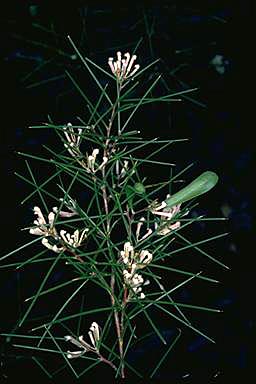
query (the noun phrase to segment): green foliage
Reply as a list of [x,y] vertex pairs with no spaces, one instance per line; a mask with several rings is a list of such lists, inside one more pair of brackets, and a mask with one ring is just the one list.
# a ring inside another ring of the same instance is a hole
[[[46,353],[48,360],[53,353],[58,357],[58,368],[50,372],[41,360],[33,356],[35,363],[41,367],[49,377],[53,377],[66,367],[78,379],[100,363],[106,363],[117,377],[125,378],[128,373],[142,378],[141,372],[129,362],[129,350],[136,347],[141,340],[153,332],[167,348],[149,374],[153,377],[182,335],[182,330],[186,328],[213,342],[212,338],[196,327],[188,317],[189,311],[221,312],[217,309],[176,301],[172,296],[177,290],[193,281],[216,284],[217,280],[207,276],[201,271],[189,271],[172,267],[172,259],[177,253],[192,250],[222,267],[227,268],[223,263],[201,249],[201,245],[227,235],[220,234],[201,240],[192,240],[180,234],[185,228],[187,233],[192,224],[208,218],[188,216],[192,206],[182,204],[207,192],[217,183],[217,174],[207,171],[178,192],[160,201],[160,196],[167,193],[169,188],[186,169],[169,178],[173,164],[155,160],[156,155],[163,152],[170,144],[177,144],[183,140],[144,139],[137,130],[128,130],[135,113],[146,104],[158,102],[173,102],[182,91],[154,98],[153,92],[161,76],[154,77],[141,97],[133,97],[146,71],[151,70],[154,62],[141,70],[134,64],[135,58],[127,54],[122,62],[121,53],[117,52],[117,61],[109,60],[110,73],[82,55],[69,36],[70,42],[98,90],[98,99],[94,102],[80,87],[72,75],[68,73],[71,82],[88,106],[88,113],[76,123],[55,124],[51,119],[45,125],[30,127],[36,129],[48,129],[55,133],[60,143],[60,148],[51,149],[45,146],[45,156],[20,153],[27,159],[39,162],[41,167],[47,166],[47,178],[37,181],[30,163],[26,160],[28,175],[17,175],[34,189],[22,202],[33,201],[35,218],[34,225],[26,229],[36,238],[1,258],[4,262],[40,240],[41,246],[34,249],[34,256],[28,253],[25,260],[2,264],[1,268],[15,267],[21,269],[31,265],[42,269],[42,278],[33,295],[26,299],[22,315],[14,331],[4,334],[10,341],[18,339],[27,340],[27,344],[14,342],[14,346],[19,349],[32,350],[35,354]],[[159,314],[175,320],[177,328],[172,340],[166,340],[157,317],[152,314],[152,309]],[[145,166],[163,167],[167,176],[161,183],[153,184],[145,174]],[[48,300],[51,312],[40,318],[34,318],[34,310],[44,299]],[[49,283],[51,276],[58,270],[65,270],[63,281],[53,284]],[[177,278],[164,281],[158,272],[173,273]],[[111,84],[103,86],[98,77],[99,73],[108,77]],[[77,191],[86,191],[86,200],[77,199]],[[88,337],[80,336],[88,330]],[[51,295],[59,300],[50,301]],[[142,153],[147,148],[150,154]],[[27,326],[30,332],[26,333]]]

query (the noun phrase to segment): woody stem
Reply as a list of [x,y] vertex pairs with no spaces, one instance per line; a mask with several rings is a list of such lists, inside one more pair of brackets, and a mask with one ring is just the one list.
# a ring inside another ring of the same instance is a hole
[[[111,273],[110,292],[111,302],[113,309],[115,325],[118,340],[119,352],[121,362],[123,358],[123,343],[119,317],[118,312],[116,308],[115,291],[115,272],[112,267]],[[117,99],[113,107],[106,134],[106,139],[104,149],[104,156],[108,157],[109,153],[110,134],[113,123],[115,116],[117,106],[119,106],[119,90],[117,93]],[[106,221],[107,237],[111,236],[110,235],[110,221],[109,216],[108,195],[106,185],[103,184],[102,188],[104,209],[106,216]],[[103,182],[106,177],[105,165],[104,167],[103,165],[102,172]],[[125,377],[124,373],[124,369],[122,366],[121,373],[121,377],[123,378]],[[113,363],[103,360],[110,365]],[[118,122],[120,123],[119,117]],[[108,238],[107,241],[108,243]]]

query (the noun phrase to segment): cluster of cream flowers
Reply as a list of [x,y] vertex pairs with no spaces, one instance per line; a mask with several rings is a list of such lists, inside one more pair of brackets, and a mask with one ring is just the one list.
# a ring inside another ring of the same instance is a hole
[[[157,205],[153,204],[150,209],[150,210],[152,214],[160,216],[160,221],[159,223],[155,222],[155,231],[156,229],[158,235],[166,235],[173,231],[178,229],[181,225],[181,222],[177,220],[177,221],[174,220],[176,216],[180,213],[180,210],[181,204],[178,204],[172,207],[168,207],[164,200],[161,203]],[[170,197],[169,193],[166,198]],[[188,213],[187,211],[183,216]]]
[[[55,227],[56,209],[58,208],[54,207],[53,210],[48,215],[48,223],[46,220],[41,210],[38,206],[34,206],[34,214],[38,217],[34,222],[35,226],[29,230],[30,234],[44,237],[41,241],[43,245],[54,252],[59,253],[63,251],[68,247],[76,248],[80,246],[87,237],[88,228],[86,228],[80,232],[77,228],[72,235],[65,230],[61,230],[59,235]],[[50,240],[51,238],[55,243],[58,242],[58,244],[52,244]],[[64,215],[70,212],[63,212]]]
[[[145,267],[151,262],[153,257],[151,253],[147,250],[142,250],[139,252],[135,252],[133,247],[130,242],[125,242],[124,248],[120,253],[122,262],[125,266],[123,273],[124,282],[133,292],[135,294],[141,299],[145,298],[145,294],[142,291],[142,287],[150,283],[147,279],[145,282],[141,274],[137,273],[137,270]],[[131,297],[129,291],[128,301]]]
[[99,325],[95,322],[93,322],[90,327],[90,329],[88,333],[91,343],[92,344],[90,344],[84,340],[83,336],[79,336],[78,338],[74,338],[73,336],[68,335],[64,337],[65,340],[70,342],[82,350],[76,351],[67,351],[67,358],[70,359],[76,358],[82,356],[84,353],[89,352],[99,353],[99,348],[98,343],[100,338]]
[[134,65],[135,60],[137,59],[137,55],[133,55],[131,56],[128,52],[124,54],[124,58],[122,58],[122,54],[119,50],[117,53],[117,60],[113,62],[114,58],[112,57],[108,58],[108,63],[112,72],[117,78],[120,81],[125,80],[132,77],[138,70],[141,66],[138,64]]
[[[78,128],[77,133],[74,130],[74,128],[71,123],[68,123],[63,129],[67,142],[63,144],[65,147],[72,156],[76,158],[80,158],[83,157],[83,156],[80,150],[80,147],[82,135],[82,128]],[[86,162],[82,161],[82,162],[83,167],[88,171],[86,172],[94,173],[100,170],[107,163],[108,159],[106,156],[103,156],[101,163],[99,164],[96,163],[96,158],[99,153],[99,149],[97,148],[93,150],[91,155],[87,155],[87,160]],[[90,127],[86,127],[84,128],[88,128]]]

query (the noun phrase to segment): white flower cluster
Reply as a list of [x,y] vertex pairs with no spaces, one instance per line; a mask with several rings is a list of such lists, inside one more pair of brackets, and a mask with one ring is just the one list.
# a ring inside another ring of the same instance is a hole
[[125,242],[124,246],[124,250],[120,252],[123,263],[130,269],[133,271],[137,269],[143,268],[152,261],[152,254],[147,250],[141,250],[139,253],[134,251],[134,247],[132,246],[130,242]]
[[60,231],[60,235],[62,239],[64,242],[72,247],[76,248],[79,247],[84,240],[87,236],[86,234],[89,230],[90,229],[86,228],[81,232],[81,235],[78,229],[74,231],[73,235],[70,235],[66,230],[62,230]]
[[[56,215],[56,206],[53,212],[48,213],[48,223],[47,223],[41,210],[39,207],[35,206],[34,209],[34,214],[38,217],[34,221],[35,227],[29,229],[29,233],[35,235],[40,236],[44,236],[41,242],[46,247],[54,252],[59,253],[65,250],[69,246],[75,248],[79,247],[82,243],[87,237],[86,233],[90,230],[86,227],[80,234],[79,230],[75,230],[71,236],[66,230],[61,230],[59,236],[54,224]],[[52,238],[54,244],[48,240]],[[60,243],[57,246],[56,242]]]
[[65,202],[63,198],[58,199],[67,207],[69,211],[67,211],[59,210],[58,207],[53,207],[52,209],[54,213],[58,214],[58,216],[67,218],[72,217],[76,215],[78,215],[76,204],[76,202],[72,199],[68,197],[66,197]]
[[84,353],[89,352],[99,353],[98,343],[100,338],[99,325],[95,322],[93,322],[90,327],[90,329],[88,333],[91,343],[92,344],[90,344],[83,339],[83,336],[79,336],[78,339],[75,338],[69,335],[64,337],[65,340],[70,342],[76,346],[82,350],[76,351],[67,351],[67,358],[70,359],[76,358],[82,356]]
[[78,128],[77,134],[75,131],[71,123],[69,123],[63,128],[67,141],[68,142],[64,144],[65,147],[73,157],[81,156],[80,148],[81,140],[82,128]]
[[[140,274],[136,273],[130,273],[126,270],[124,270],[123,273],[124,280],[125,284],[129,286],[138,297],[138,298],[143,299],[145,298],[145,294],[142,291],[142,286],[149,284],[149,280],[144,281],[143,277]],[[128,301],[130,298],[130,294],[128,297]]]
[[55,237],[58,235],[54,226],[55,214],[54,212],[50,212],[48,215],[48,224],[46,221],[44,217],[40,208],[36,206],[35,206],[33,210],[35,215],[38,217],[35,221],[34,219],[34,223],[37,227],[31,228],[29,232],[34,235],[45,236],[51,236]]
[[[148,280],[144,282],[144,280],[142,276],[136,272],[137,270],[145,267],[151,262],[153,257],[151,253],[147,250],[141,250],[139,253],[134,251],[134,248],[129,241],[124,244],[124,250],[120,252],[122,261],[126,268],[123,271],[123,275],[125,284],[130,287],[135,294],[139,295],[138,297],[141,299],[145,298],[145,294],[142,291],[142,286],[149,284]],[[129,294],[128,299],[129,301],[130,296]]]
[[92,154],[87,157],[87,170],[90,172],[94,173],[101,169],[107,163],[108,159],[106,156],[103,156],[103,159],[100,165],[97,165],[96,162],[96,158],[99,153],[99,149],[97,148],[93,150]]
[[[68,143],[64,143],[65,148],[66,148],[73,157],[81,157],[82,155],[80,149],[82,130],[82,128],[78,128],[77,134],[76,132],[75,134],[74,128],[71,123],[68,123],[63,129]],[[89,172],[95,173],[96,172],[101,169],[105,165],[108,160],[109,159],[105,156],[104,155],[100,165],[97,165],[96,160],[96,158],[99,153],[99,149],[97,148],[95,149],[94,149],[91,155],[87,156],[87,162],[85,165],[82,161],[82,163],[85,169]],[[90,127],[85,127],[88,128]]]
[[120,81],[130,78],[137,72],[140,67],[138,64],[134,65],[135,60],[137,59],[137,58],[136,54],[131,56],[128,52],[124,54],[124,58],[122,58],[122,54],[119,50],[117,53],[117,61],[112,61],[114,60],[113,56],[108,59],[108,63],[112,72],[119,80]]
[[[180,211],[181,204],[176,205],[170,208],[169,208],[165,202],[164,200],[161,204],[156,207],[150,209],[153,214],[161,217],[160,223],[155,223],[155,231],[156,229],[158,235],[164,235],[168,234],[172,231],[178,229],[181,225],[180,221],[173,222],[176,216]],[[171,196],[167,195],[167,198]]]

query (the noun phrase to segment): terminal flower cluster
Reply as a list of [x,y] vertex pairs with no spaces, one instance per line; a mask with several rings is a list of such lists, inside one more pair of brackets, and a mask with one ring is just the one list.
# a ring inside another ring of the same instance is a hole
[[138,64],[134,65],[135,60],[137,59],[137,55],[133,55],[131,56],[128,52],[124,54],[124,58],[122,58],[122,54],[119,50],[117,53],[117,59],[115,62],[113,57],[108,58],[108,63],[112,72],[117,78],[120,81],[125,80],[132,77],[138,70],[141,66]]

